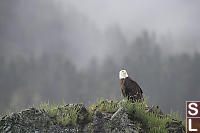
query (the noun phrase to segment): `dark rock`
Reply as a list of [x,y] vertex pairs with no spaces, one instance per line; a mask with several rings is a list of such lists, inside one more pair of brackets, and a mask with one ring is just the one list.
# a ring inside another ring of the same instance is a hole
[[30,108],[19,113],[14,113],[8,116],[4,117],[0,120],[0,129],[1,133],[38,133],[51,132],[58,133],[63,132],[63,133],[67,132],[65,128],[62,128],[58,125],[54,125],[50,117],[46,113],[41,111],[34,108]]
[[128,115],[126,109],[127,108],[122,107],[120,108],[115,112],[117,113],[114,113],[110,120],[111,120],[111,132],[114,133],[138,133],[137,128],[133,123],[132,124],[129,118],[128,120]]
[[79,104],[79,109],[77,119],[77,123],[81,125],[84,125],[88,123],[89,121],[89,112],[88,111],[85,107],[85,106],[81,104],[80,106]]
[[180,120],[180,122],[176,121],[178,120],[173,120],[173,121],[169,123],[170,122],[167,122],[166,127],[169,133],[185,133],[185,128]]
[[159,107],[160,106],[153,105],[153,106],[147,108],[149,108],[148,111],[149,113],[153,113],[159,115],[159,116],[163,116],[164,114]]
[[93,133],[105,133],[104,125],[105,121],[103,114],[99,111],[95,111],[94,114],[93,120],[93,124],[94,128]]

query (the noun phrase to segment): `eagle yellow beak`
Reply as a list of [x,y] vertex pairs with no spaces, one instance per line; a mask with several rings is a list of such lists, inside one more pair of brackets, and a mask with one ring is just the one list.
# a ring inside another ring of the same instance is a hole
[[126,71],[122,71],[123,74],[126,74]]

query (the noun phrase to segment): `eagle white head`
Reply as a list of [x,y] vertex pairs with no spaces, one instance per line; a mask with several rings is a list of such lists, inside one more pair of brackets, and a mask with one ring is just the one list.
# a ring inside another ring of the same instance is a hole
[[126,71],[127,70],[121,70],[119,73],[119,79],[126,79],[124,78],[128,77],[128,75]]

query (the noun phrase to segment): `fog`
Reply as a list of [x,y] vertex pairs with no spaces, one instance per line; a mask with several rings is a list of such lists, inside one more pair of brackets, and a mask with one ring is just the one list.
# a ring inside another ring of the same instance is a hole
[[200,2],[196,0],[191,1],[185,0],[153,0],[149,2],[138,0],[127,0],[123,1],[117,0],[104,0],[98,1],[90,0],[78,1],[68,0],[34,0],[30,1],[24,0],[1,0],[0,3],[0,102],[0,112],[4,112],[34,105],[37,106],[43,101],[49,101],[53,103],[61,103],[63,98],[67,102],[71,103],[82,102],[87,103],[94,102],[98,97],[102,97],[110,99],[115,98],[122,99],[121,91],[119,85],[118,72],[122,69],[127,69],[129,76],[139,83],[144,93],[147,97],[150,105],[155,104],[159,105],[166,113],[172,110],[184,113],[185,100],[198,100],[199,96],[200,80],[199,72],[200,64],[200,31],[199,22],[200,24],[199,10]]

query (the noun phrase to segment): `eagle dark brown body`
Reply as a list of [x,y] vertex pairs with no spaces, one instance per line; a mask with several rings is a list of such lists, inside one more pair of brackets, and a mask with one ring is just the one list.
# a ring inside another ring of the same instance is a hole
[[123,96],[128,98],[128,100],[134,100],[132,101],[139,100],[143,99],[143,97],[142,92],[143,94],[143,92],[139,85],[129,77],[124,78],[126,79],[122,78],[124,79],[120,79],[120,87],[122,91]]

